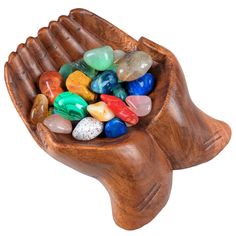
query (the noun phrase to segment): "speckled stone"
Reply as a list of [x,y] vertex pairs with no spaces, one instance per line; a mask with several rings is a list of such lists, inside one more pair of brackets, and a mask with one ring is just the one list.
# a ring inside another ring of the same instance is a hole
[[75,139],[85,141],[91,140],[95,138],[100,134],[102,133],[104,125],[103,126],[103,122],[101,122],[91,117],[87,117],[83,119],[77,124],[72,133],[72,135]]

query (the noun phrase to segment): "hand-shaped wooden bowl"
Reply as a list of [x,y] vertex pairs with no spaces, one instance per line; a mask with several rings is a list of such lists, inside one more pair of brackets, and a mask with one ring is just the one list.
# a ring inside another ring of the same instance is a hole
[[[136,229],[151,221],[166,204],[171,190],[172,170],[190,167],[208,161],[221,151],[229,141],[231,133],[229,126],[223,122],[214,119],[205,114],[194,105],[190,98],[184,76],[178,61],[172,53],[163,47],[143,37],[137,41],[107,21],[84,9],[75,9],[70,12],[69,16],[62,16],[56,21],[51,21],[48,27],[40,29],[36,38],[29,37],[24,44],[19,45],[16,52],[11,53],[8,61],[5,65],[5,80],[11,98],[20,116],[35,140],[43,149],[57,160],[87,175],[97,178],[105,187],[109,193],[111,200],[114,220],[120,226],[126,229]],[[63,64],[80,58],[86,50],[103,45],[109,45],[115,49],[121,49],[127,52],[134,50],[143,50],[152,56],[154,63],[150,71],[155,75],[157,81],[155,89],[151,94],[153,105],[152,112],[146,117],[142,118],[139,124],[129,129],[128,134],[115,139],[99,138],[86,142],[80,142],[73,139],[71,135],[63,135],[51,133],[41,122],[36,126],[30,124],[29,115],[34,97],[39,93],[37,81],[43,71],[57,70]]]

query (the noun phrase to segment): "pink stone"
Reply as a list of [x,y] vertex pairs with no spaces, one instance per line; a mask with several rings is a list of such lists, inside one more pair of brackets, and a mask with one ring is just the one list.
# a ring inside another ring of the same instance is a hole
[[55,114],[48,116],[43,122],[46,127],[51,131],[55,133],[57,133],[68,134],[72,132],[72,126],[71,121],[65,119],[59,115],[58,114]]
[[152,102],[150,97],[148,96],[137,96],[134,95],[126,97],[126,102],[130,108],[136,115],[140,117],[145,116],[149,114],[152,108]]

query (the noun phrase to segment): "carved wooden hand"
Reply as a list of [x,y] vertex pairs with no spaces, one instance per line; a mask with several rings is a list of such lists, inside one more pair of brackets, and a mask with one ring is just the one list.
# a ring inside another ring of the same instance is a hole
[[[206,115],[195,106],[190,99],[182,70],[177,60],[171,52],[143,37],[138,42],[110,23],[92,13],[82,9],[71,10],[70,16],[61,16],[58,21],[50,22],[49,27],[41,29],[36,38],[29,37],[25,44],[20,44],[15,52],[11,53],[5,67],[5,78],[7,87],[12,100],[19,114],[35,140],[43,149],[57,160],[87,175],[97,178],[105,187],[109,193],[111,200],[114,219],[117,224],[126,229],[136,229],[149,222],[160,211],[167,201],[170,193],[172,176],[172,169],[184,168],[199,164],[212,159],[228,142],[231,134],[229,126],[223,122],[214,119]],[[38,92],[37,83],[40,74],[45,71],[56,70],[63,64],[81,58],[85,50],[108,44],[115,49],[121,49],[125,51],[142,50],[150,54],[154,61],[151,71],[158,80],[155,89],[150,95],[153,101],[153,108],[151,113],[140,121],[139,125],[130,128],[128,134],[115,139],[107,139],[99,138],[86,142],[75,141],[70,135],[63,135],[51,133],[41,122],[36,126],[29,123],[29,115],[33,99]]]

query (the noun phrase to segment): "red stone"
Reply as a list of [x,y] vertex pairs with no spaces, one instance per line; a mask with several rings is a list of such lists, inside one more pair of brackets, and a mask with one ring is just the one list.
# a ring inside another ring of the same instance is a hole
[[103,95],[102,93],[101,98],[113,112],[115,115],[115,116],[128,123],[133,125],[137,124],[139,119],[137,115],[132,111],[130,109],[121,99],[115,96],[104,94]]
[[49,72],[44,72],[40,77],[39,82],[39,86],[41,93],[42,93],[46,96],[47,96],[50,105],[52,105],[55,99],[58,95],[64,91],[63,86],[64,88],[64,80],[60,73],[59,73],[55,71],[47,71]]

